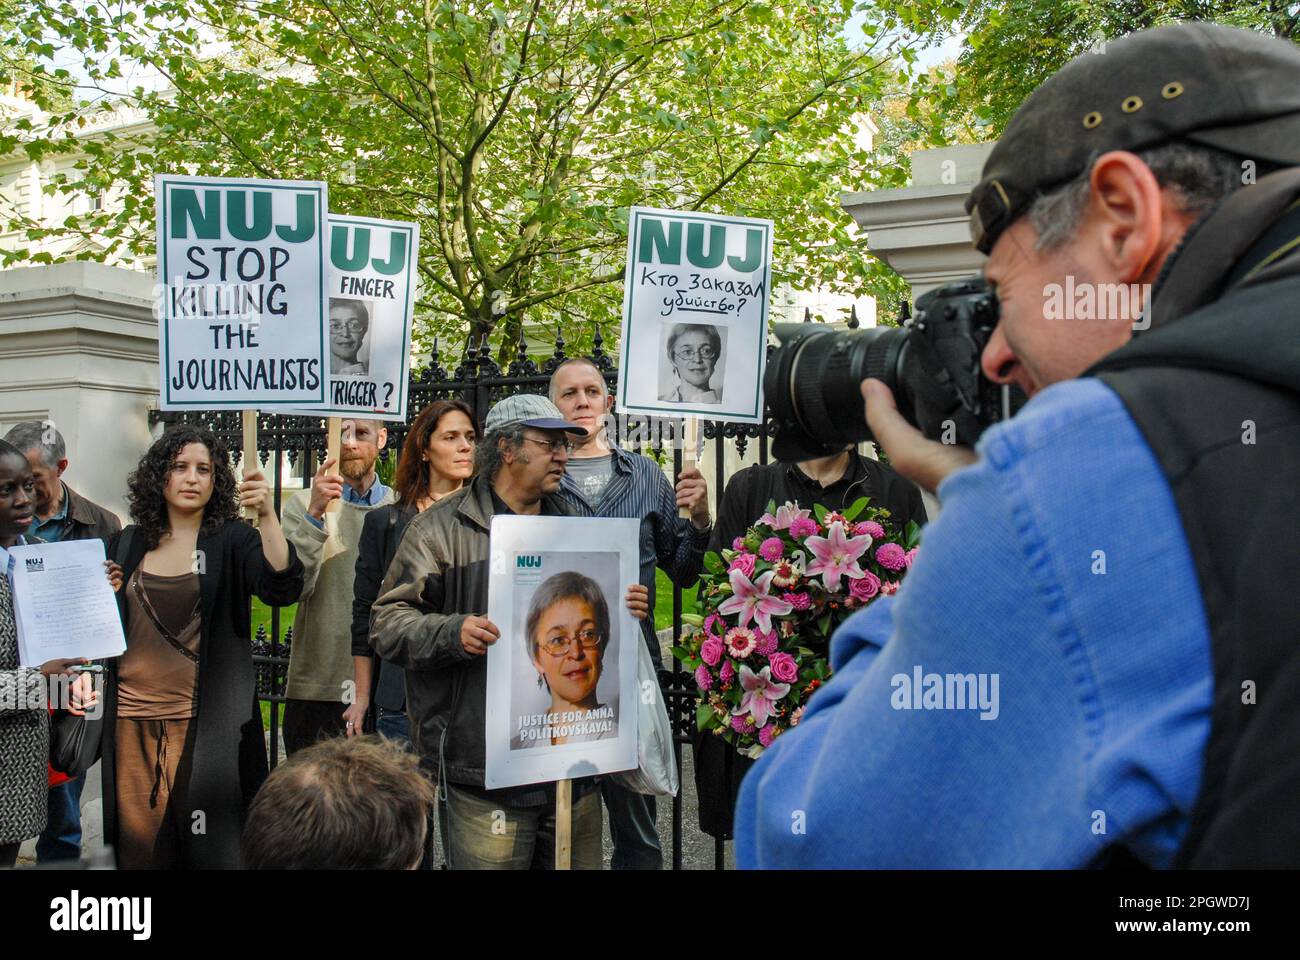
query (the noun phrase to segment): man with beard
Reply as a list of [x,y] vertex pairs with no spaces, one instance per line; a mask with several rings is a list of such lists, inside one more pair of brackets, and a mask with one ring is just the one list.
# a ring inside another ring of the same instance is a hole
[[[350,631],[354,575],[361,532],[367,512],[394,501],[393,491],[378,480],[374,464],[388,436],[380,420],[345,419],[342,423],[340,476],[332,472],[335,460],[324,462],[309,488],[294,495],[285,506],[282,521],[286,538],[294,545],[305,567],[305,579],[294,622],[283,731],[287,751],[291,754],[323,738],[343,734],[349,726],[360,728],[363,718],[355,694]],[[338,511],[326,514],[330,501],[343,500]]]

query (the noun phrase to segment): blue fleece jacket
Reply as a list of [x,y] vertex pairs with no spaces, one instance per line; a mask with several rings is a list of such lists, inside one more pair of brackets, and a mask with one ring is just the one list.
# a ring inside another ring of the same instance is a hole
[[916,560],[897,596],[880,600],[844,624],[832,640],[833,678],[811,701],[801,723],[776,740],[744,780],[736,817],[737,863],[744,868],[851,867],[1080,867],[1118,840],[1155,865],[1167,865],[1183,837],[1200,780],[1213,689],[1209,633],[1195,569],[1168,484],[1119,397],[1098,379],[1080,379],[1054,385],[1035,397],[1016,417],[985,432],[977,464],[948,476],[939,489],[945,509],[927,528]]

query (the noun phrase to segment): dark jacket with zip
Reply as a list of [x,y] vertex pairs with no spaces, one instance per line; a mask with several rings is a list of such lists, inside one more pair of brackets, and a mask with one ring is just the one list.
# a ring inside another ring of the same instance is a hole
[[[378,655],[406,671],[406,691],[412,738],[424,770],[434,779],[482,789],[485,770],[486,656],[467,653],[459,640],[466,616],[487,616],[488,604],[490,522],[495,510],[490,481],[480,475],[459,491],[439,501],[409,521],[372,609],[371,642]],[[543,515],[572,515],[574,509],[554,493],[542,498]]]
[[64,492],[68,500],[65,541],[99,538],[107,544],[121,529],[121,523],[117,515],[111,512],[77,493],[65,483]]
[[[372,608],[386,573],[409,522],[419,512],[413,507],[389,504],[367,513],[363,524],[355,570],[351,652],[354,657],[374,656],[370,641],[370,625]],[[406,710],[403,670],[386,660],[376,658],[378,662],[371,693],[375,704],[387,711],[400,712]]]
[[[176,812],[185,842],[182,861],[187,868],[238,868],[245,809],[269,772],[264,730],[256,698],[250,632],[250,603],[253,596],[274,607],[295,603],[304,585],[304,567],[289,543],[289,566],[277,572],[265,561],[260,535],[251,525],[235,520],[197,539],[201,631],[199,647],[197,710],[191,726],[189,809]],[[110,681],[106,690],[102,742],[102,758],[105,843],[115,846],[117,810],[115,782],[116,663],[109,660]],[[123,587],[116,596],[125,629],[127,625],[127,585],[148,549],[144,532],[133,524],[112,538],[108,553],[123,566]],[[128,548],[119,556],[118,544],[130,533]],[[201,822],[191,818],[196,811],[202,811]]]
[[1300,549],[1295,542],[1300,526],[1300,169],[1292,167],[1237,191],[1196,224],[1166,263],[1151,299],[1149,328],[1089,370],[1115,389],[1146,439],[1169,482],[1196,567],[1211,636],[1214,696],[1200,789],[1175,867],[1300,867],[1300,601]]

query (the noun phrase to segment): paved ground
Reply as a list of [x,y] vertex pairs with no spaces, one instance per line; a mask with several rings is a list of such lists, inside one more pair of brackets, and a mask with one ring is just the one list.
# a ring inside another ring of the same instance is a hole
[[[713,869],[715,862],[714,840],[698,830],[696,795],[690,747],[684,747],[681,793],[675,802],[681,807],[682,833],[682,865],[684,869]],[[102,816],[102,796],[99,764],[95,764],[89,773],[82,799],[83,817],[83,842],[90,851],[103,846]],[[666,869],[672,866],[672,830],[674,801],[668,798],[658,798],[658,815],[657,819]],[[35,864],[35,840],[23,845],[19,857],[19,866]],[[605,815],[604,862],[609,866],[612,854],[608,819]],[[729,842],[725,846],[725,862],[728,869],[734,868],[733,844]],[[671,656],[667,650],[668,640],[663,640],[665,658]]]

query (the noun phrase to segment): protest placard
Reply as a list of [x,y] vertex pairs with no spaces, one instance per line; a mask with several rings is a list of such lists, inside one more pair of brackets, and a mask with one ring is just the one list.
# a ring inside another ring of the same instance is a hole
[[501,637],[488,651],[485,785],[490,789],[522,784],[557,781],[637,767],[636,682],[641,631],[623,601],[629,585],[638,581],[638,521],[626,519],[497,516],[492,519],[488,617],[501,629]]
[[762,379],[765,365],[772,242],[772,221],[635,207],[630,210],[617,410],[621,413],[669,415],[751,423],[763,421]]
[[327,390],[323,406],[277,413],[342,417],[354,416],[405,422],[408,386],[410,346],[417,282],[418,224],[330,214],[329,219]]
[[33,669],[50,660],[83,658],[92,659],[118,656],[125,652],[126,644],[117,602],[104,570],[105,548],[101,539],[18,545],[8,549],[14,562],[9,572],[21,666]]
[[159,175],[156,179],[160,346],[160,409],[243,409],[322,405],[326,399],[327,277],[325,243],[328,197],[325,183]]

